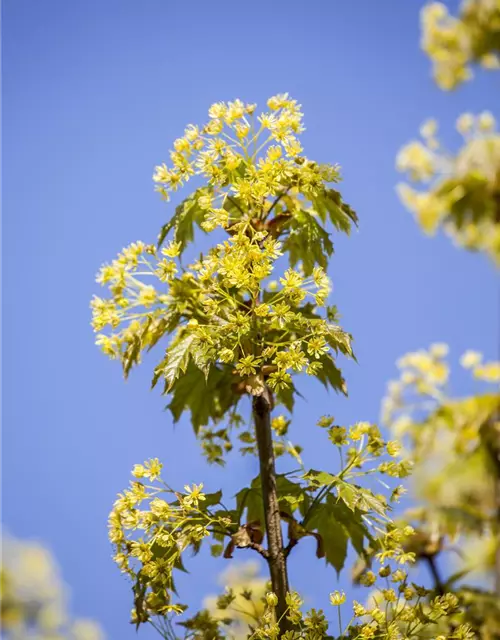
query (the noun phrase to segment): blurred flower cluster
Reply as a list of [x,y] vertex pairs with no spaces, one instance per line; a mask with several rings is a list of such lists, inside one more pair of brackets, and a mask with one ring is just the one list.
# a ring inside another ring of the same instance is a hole
[[496,130],[495,120],[491,113],[484,112],[477,116],[466,113],[457,119],[457,129],[463,138],[463,144],[456,154],[449,153],[442,146],[437,137],[437,123],[433,120],[427,121],[421,128],[422,140],[411,142],[401,149],[397,158],[397,169],[406,174],[410,180],[420,184],[421,189],[417,190],[405,183],[397,186],[402,201],[415,216],[424,231],[432,235],[441,226],[460,245],[472,250],[484,251],[496,264],[500,264],[500,135]]
[[422,48],[430,57],[433,63],[435,80],[442,89],[450,90],[472,77],[471,65],[475,62],[488,69],[500,69],[500,0],[463,0],[458,17],[452,16],[443,2],[431,2],[424,7],[421,14],[422,30]]
[[[330,603],[336,610],[334,623],[328,618],[328,613],[320,608],[302,612],[303,600],[295,591],[287,595],[286,617],[291,629],[280,636],[275,613],[277,597],[269,588],[269,583],[258,574],[258,564],[250,562],[242,565],[235,565],[221,575],[221,582],[226,586],[223,594],[207,598],[204,603],[205,608],[186,621],[179,624],[186,629],[185,638],[191,640],[241,640],[245,638],[253,640],[318,640],[332,637],[332,627],[339,625],[339,633],[345,638],[392,640],[407,638],[431,637],[444,639],[467,640],[474,637],[466,624],[461,623],[458,615],[455,627],[451,635],[442,630],[442,620],[457,614],[458,599],[452,594],[428,598],[432,591],[408,582],[407,572],[402,568],[393,569],[388,565],[381,566],[377,575],[372,571],[368,571],[363,575],[362,584],[371,589],[364,604],[354,601],[350,608],[349,623],[342,625],[341,609],[348,608],[344,591],[335,591],[330,594]],[[380,581],[386,583],[385,587],[375,585]]]
[[266,595],[270,590],[269,581],[260,574],[260,564],[255,561],[248,561],[244,563],[234,564],[220,574],[219,581],[224,588],[224,593],[216,596],[208,596],[203,603],[205,608],[213,618],[218,620],[227,627],[226,636],[239,640],[243,640],[248,637],[249,627],[256,627],[261,621],[266,609]]
[[[500,362],[486,361],[479,352],[466,351],[460,359],[462,367],[469,372],[483,388],[477,394],[460,397],[452,395],[449,390],[450,369],[446,359],[448,348],[443,344],[434,344],[429,349],[407,354],[397,362],[401,372],[399,380],[391,382],[383,406],[383,419],[397,438],[402,441],[415,463],[413,482],[417,494],[423,502],[421,507],[410,510],[409,516],[416,518],[429,537],[427,541],[433,548],[432,555],[440,551],[445,537],[452,541],[465,534],[469,548],[474,550],[473,557],[467,557],[467,545],[461,542],[466,571],[490,571],[494,562],[494,544],[490,544],[496,526],[494,477],[490,457],[499,453],[492,450],[500,432],[499,412],[500,406]],[[481,536],[481,545],[476,546],[477,536]]]
[[68,612],[66,589],[61,578],[55,561],[47,549],[38,543],[18,540],[4,533],[2,542],[1,593],[1,616],[2,638],[9,640],[103,640],[105,636],[98,624],[90,620],[72,618]]

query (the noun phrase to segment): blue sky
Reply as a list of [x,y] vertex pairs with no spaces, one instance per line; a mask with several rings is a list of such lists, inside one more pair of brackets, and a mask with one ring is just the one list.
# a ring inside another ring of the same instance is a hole
[[[168,159],[168,147],[189,122],[202,122],[211,103],[238,97],[262,105],[271,94],[287,91],[303,105],[307,130],[302,139],[308,156],[341,164],[345,178],[341,192],[360,215],[360,228],[350,239],[338,238],[330,272],[334,283],[332,301],[340,307],[343,326],[354,334],[358,363],[344,366],[350,390],[348,401],[325,393],[320,386],[304,381],[302,389],[308,400],[298,404],[293,434],[306,445],[305,465],[327,466],[334,452],[326,448],[313,423],[321,414],[333,413],[341,423],[377,419],[386,383],[395,373],[394,362],[402,353],[438,341],[448,341],[455,359],[468,347],[496,355],[498,326],[498,285],[494,271],[485,258],[456,250],[446,238],[426,239],[396,198],[394,159],[399,147],[414,136],[425,117],[437,117],[451,146],[459,142],[452,125],[460,112],[491,109],[500,97],[496,78],[480,73],[474,82],[452,94],[444,94],[431,83],[429,62],[419,50],[418,1],[256,0],[250,5],[223,0],[203,1],[133,0],[3,0],[3,178],[3,469],[4,483],[3,522],[15,536],[41,539],[55,552],[71,590],[73,612],[99,619],[111,639],[136,637],[128,621],[131,599],[130,588],[111,561],[105,521],[116,493],[127,485],[132,465],[154,455],[162,459],[171,484],[203,481],[209,490],[239,488],[257,472],[256,460],[233,458],[224,471],[206,466],[186,420],[174,428],[159,393],[149,391],[150,367],[137,370],[125,384],[118,365],[109,361],[94,347],[88,304],[96,290],[95,271],[132,240],[152,241],[172,210],[154,193],[151,178],[154,165]],[[309,602],[325,606],[329,592],[339,586],[334,572],[313,562],[312,542],[295,549],[290,571],[293,585],[310,596]],[[195,605],[215,587],[217,573],[228,566],[203,554],[189,563],[193,577],[180,580],[183,599]],[[466,377],[457,376],[457,389],[467,391]],[[154,637],[147,629],[140,636]]]

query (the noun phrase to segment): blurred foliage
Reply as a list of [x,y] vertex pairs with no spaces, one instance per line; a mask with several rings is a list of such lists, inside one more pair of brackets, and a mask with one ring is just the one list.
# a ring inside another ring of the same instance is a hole
[[[484,362],[480,353],[469,351],[462,356],[461,363],[484,388],[481,393],[458,398],[449,392],[450,369],[446,359],[447,345],[435,344],[430,349],[408,354],[399,360],[400,378],[389,385],[389,392],[383,404],[383,419],[395,436],[402,441],[415,464],[412,486],[417,505],[406,512],[405,521],[413,524],[418,533],[407,542],[406,548],[412,550],[418,559],[428,564],[437,592],[452,591],[457,595],[467,621],[481,638],[496,638],[500,632],[500,605],[497,596],[484,587],[473,589],[466,583],[480,578],[483,585],[496,582],[498,567],[495,559],[499,542],[498,499],[498,486],[500,474],[500,395],[498,388],[500,381],[500,362]],[[444,553],[452,553],[456,571],[446,579],[442,577],[438,566]]]
[[1,585],[1,617],[2,639],[11,640],[104,640],[104,635],[98,624],[90,620],[72,618],[68,611],[66,588],[62,581],[55,561],[47,549],[38,543],[18,540],[4,533],[2,543],[2,565],[0,573]]
[[469,80],[472,76],[471,66],[476,63],[487,69],[500,69],[500,0],[462,0],[458,16],[451,15],[446,5],[440,2],[429,3],[422,10],[421,16],[422,30],[422,47],[432,60],[434,77],[439,87],[445,90],[453,89],[463,82]]
[[248,636],[250,629],[255,629],[262,623],[266,608],[266,594],[272,590],[269,581],[260,574],[260,568],[258,563],[254,561],[246,562],[232,565],[221,574],[218,581],[224,588],[224,592],[216,596],[209,596],[204,600],[203,605],[210,615],[217,619],[228,628],[223,635],[238,640],[242,640]]
[[457,121],[457,128],[463,137],[463,145],[455,154],[447,152],[437,138],[437,123],[433,120],[427,121],[421,128],[422,141],[412,141],[401,150],[397,158],[397,169],[407,174],[410,180],[421,185],[418,191],[407,184],[399,184],[398,189],[401,199],[407,208],[414,213],[419,224],[426,233],[433,234],[441,227],[460,245],[468,249],[485,252],[496,264],[500,266],[500,135],[495,129],[495,121],[491,113],[485,112],[476,117],[470,114],[464,114]]

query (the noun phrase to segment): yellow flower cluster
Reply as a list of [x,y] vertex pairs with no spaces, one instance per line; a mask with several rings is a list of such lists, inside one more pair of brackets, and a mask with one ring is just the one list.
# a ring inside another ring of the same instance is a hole
[[[346,593],[337,591],[330,594],[330,603],[338,609],[339,636],[355,640],[367,639],[396,640],[403,638],[410,640],[425,637],[434,637],[440,640],[472,640],[475,636],[469,626],[463,623],[446,624],[452,615],[456,615],[459,610],[459,602],[457,597],[450,593],[423,600],[431,592],[413,583],[409,585],[405,571],[399,570],[393,571],[388,566],[384,578],[390,576],[395,588],[378,588],[372,593],[366,606],[354,601],[352,608],[353,614],[348,624],[344,628],[339,610],[346,601]],[[264,599],[267,608],[258,625],[248,637],[252,640],[318,640],[332,636],[332,629],[322,609],[312,609],[304,614],[301,609],[303,600],[296,592],[287,593],[287,607],[286,617],[295,628],[280,635],[278,626],[275,621],[274,604],[277,599],[273,593],[268,593]],[[373,580],[367,587],[374,583],[376,579],[373,574]]]
[[214,104],[209,110],[209,122],[201,128],[193,125],[187,126],[184,137],[175,140],[171,157],[172,166],[168,168],[165,164],[157,166],[153,178],[160,193],[167,199],[169,193],[184,185],[192,175],[200,175],[206,180],[207,186],[197,191],[197,204],[204,213],[202,228],[209,232],[218,227],[227,228],[243,217],[254,218],[263,224],[277,204],[274,199],[278,196],[283,200],[277,211],[286,203],[288,216],[293,215],[293,211],[307,206],[307,199],[324,190],[324,182],[337,182],[339,178],[338,166],[318,165],[301,155],[302,149],[297,137],[304,129],[299,105],[285,93],[269,99],[268,104],[270,110],[255,117],[256,105],[245,105],[241,100]]
[[[290,372],[318,373],[322,366],[322,358],[332,350],[350,354],[349,336],[312,310],[305,316],[300,309],[305,304],[317,308],[324,305],[330,289],[329,279],[321,267],[316,266],[309,278],[296,269],[287,269],[280,279],[281,288],[263,294],[263,283],[272,273],[276,260],[282,255],[281,243],[264,230],[256,231],[248,222],[235,224],[233,235],[210,251],[208,255],[185,270],[179,278],[174,275],[177,269],[173,256],[177,247],[170,245],[159,252],[153,247],[135,243],[123,251],[113,263],[102,268],[97,281],[109,287],[112,299],[94,297],[92,304],[94,330],[100,331],[107,326],[111,326],[112,334],[99,333],[96,342],[108,356],[121,359],[125,369],[135,348],[135,362],[139,361],[140,351],[153,345],[172,322],[173,327],[181,326],[173,343],[189,336],[198,361],[229,363],[241,379],[248,379],[252,392],[257,393],[262,387],[265,377],[272,388],[281,389],[291,384]],[[171,361],[167,355],[162,365],[168,371]],[[169,277],[162,277],[168,266]]]
[[434,76],[438,85],[445,90],[451,90],[472,77],[471,64],[476,63],[487,69],[500,69],[499,45],[500,31],[500,0],[463,0],[459,16],[455,17],[450,14],[445,4],[441,2],[430,2],[421,11],[422,35],[422,48],[432,59]]
[[467,351],[459,361],[479,381],[495,385],[493,390],[487,389],[479,394],[456,398],[447,389],[451,370],[445,359],[448,351],[446,345],[435,344],[429,350],[406,354],[398,363],[401,373],[399,380],[391,382],[382,409],[383,419],[397,438],[402,440],[409,456],[415,461],[414,481],[416,489],[424,502],[422,509],[412,510],[409,515],[411,521],[419,521],[419,534],[424,545],[429,539],[436,554],[443,536],[454,538],[460,534],[471,536],[481,535],[482,541],[488,533],[491,513],[494,505],[494,493],[487,460],[489,454],[489,434],[497,434],[498,424],[500,362],[484,362],[481,353]]
[[[157,459],[151,459],[142,464],[135,465],[132,474],[135,478],[128,489],[118,496],[109,517],[109,538],[115,548],[114,559],[122,571],[133,580],[135,597],[131,620],[137,624],[145,622],[156,616],[164,616],[170,613],[182,613],[184,606],[172,603],[173,582],[172,571],[183,567],[182,554],[187,548],[198,549],[203,539],[215,533],[223,536],[232,522],[225,516],[213,516],[205,506],[208,501],[211,506],[218,503],[220,496],[213,494],[211,502],[203,491],[203,484],[186,485],[183,492],[174,491],[160,477],[162,465]],[[152,484],[145,484],[139,480],[148,479]]]
[[[266,595],[269,591],[268,580],[261,576],[259,562],[249,561],[244,563],[233,565],[222,573],[218,580],[225,588],[224,594],[219,596],[210,596],[204,599],[203,604],[205,608],[220,625],[224,625],[224,637],[231,638],[235,640],[245,640],[248,636],[250,626],[254,626],[259,624],[266,610]],[[197,629],[202,630],[199,619]]]
[[[379,473],[395,478],[405,478],[411,473],[412,465],[410,460],[402,457],[401,446],[398,441],[387,441],[383,439],[381,431],[377,425],[366,422],[359,422],[353,425],[348,429],[334,424],[334,418],[324,415],[318,422],[318,426],[327,430],[329,440],[338,447],[342,463],[341,476],[343,480],[365,477],[367,475]],[[400,487],[390,498],[395,501],[403,494]],[[359,506],[363,501],[360,495],[357,500],[353,496],[353,506]],[[381,497],[381,507],[387,507],[385,498]]]
[[479,352],[468,350],[470,351],[465,352],[460,361],[463,367],[472,371],[474,377],[479,380],[489,383],[496,384],[500,384],[500,362],[497,361],[483,362],[483,356]]
[[[169,345],[154,370],[153,386],[162,380],[164,393],[171,393],[176,421],[182,412],[190,409],[195,430],[215,422],[244,394],[260,395],[268,386],[280,401],[293,396],[292,374],[303,372],[317,377],[326,385],[346,393],[345,383],[335,361],[339,353],[352,358],[351,337],[336,324],[336,308],[325,306],[331,287],[326,271],[333,248],[327,224],[346,234],[357,220],[356,214],[328,184],[340,180],[338,166],[317,164],[302,155],[298,137],[303,130],[301,107],[285,93],[268,100],[268,111],[257,115],[256,106],[237,101],[211,105],[208,124],[200,127],[189,124],[183,137],[175,141],[169,165],[157,166],[154,178],[158,188],[165,196],[184,185],[192,175],[204,179],[204,184],[183,200],[159,234],[157,246],[136,242],[125,248],[110,264],[103,265],[96,282],[109,289],[109,297],[95,297],[91,303],[96,342],[107,356],[121,361],[125,376],[141,360],[142,354],[170,335]],[[225,230],[226,238],[189,266],[180,259],[187,244],[193,241],[195,225],[208,232]],[[227,400],[203,403],[204,409],[194,416],[192,397],[181,382],[186,376],[200,384],[204,376],[209,387],[218,376],[217,387]],[[205,451],[210,460],[221,462],[223,452],[232,446],[225,432],[219,430],[210,443],[210,431],[203,431]],[[286,445],[286,450],[298,459],[299,449]],[[289,269],[277,262],[287,253]],[[174,237],[166,247],[162,245],[171,231]],[[234,401],[228,407],[229,389]]]
[[[397,437],[402,437],[412,433],[412,438],[418,438],[419,446],[427,446],[429,437],[432,441],[438,438],[438,432],[441,428],[452,431],[453,437],[453,448],[458,451],[464,450],[476,445],[485,409],[488,414],[489,401],[483,406],[485,398],[494,402],[496,393],[483,396],[472,397],[462,401],[453,399],[446,391],[451,369],[445,359],[448,354],[447,344],[433,344],[429,349],[410,353],[400,358],[397,364],[401,372],[399,380],[390,382],[388,386],[388,393],[383,402],[382,409],[382,420],[392,428]],[[460,360],[461,365],[470,371],[477,380],[496,385],[500,384],[500,362],[493,361],[484,362],[481,353],[469,350],[464,353]],[[439,408],[446,406],[454,410],[455,421],[451,424],[446,420],[442,409],[439,415],[433,415]],[[424,452],[417,449],[411,455],[418,460]],[[426,427],[425,416],[431,416],[433,422]],[[460,410],[463,414],[461,419],[457,419]],[[413,439],[413,447],[418,442]],[[474,411],[478,414],[474,420]]]
[[413,212],[422,228],[427,234],[434,234],[440,226],[460,245],[472,250],[483,251],[500,265],[500,202],[498,196],[500,185],[500,135],[495,129],[495,121],[491,113],[484,112],[476,117],[466,112],[457,121],[457,130],[462,134],[464,141],[462,148],[454,155],[444,151],[436,136],[437,126],[435,121],[428,121],[421,128],[422,141],[412,141],[399,152],[396,163],[398,170],[408,175],[409,179],[422,185],[418,191],[406,183],[399,184],[397,188],[402,201],[409,210]]
[[[233,183],[230,191],[240,196],[247,202],[276,193],[280,178],[286,175],[288,168],[287,158],[295,158],[303,150],[296,136],[303,131],[301,107],[285,93],[268,99],[269,110],[255,117],[256,104],[244,104],[239,98],[233,102],[213,104],[209,111],[209,121],[202,127],[188,125],[183,136],[174,141],[174,149],[170,152],[171,166],[163,164],[156,167],[153,178],[157,185],[157,190],[165,197],[182,186],[194,175],[202,175],[213,187],[220,188],[229,181]],[[267,147],[267,153],[255,168],[250,182],[240,169],[257,158],[258,153]],[[213,213],[218,210],[213,206],[215,198],[205,195],[199,205]]]

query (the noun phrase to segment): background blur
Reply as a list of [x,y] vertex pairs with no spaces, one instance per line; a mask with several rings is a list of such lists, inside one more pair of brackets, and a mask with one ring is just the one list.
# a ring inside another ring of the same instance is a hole
[[[430,115],[443,122],[442,139],[453,148],[460,142],[449,126],[464,110],[476,113],[499,102],[497,79],[478,70],[476,80],[450,95],[437,90],[430,77],[430,62],[419,49],[419,0],[328,0],[255,0],[251,5],[229,1],[117,0],[3,0],[3,211],[3,526],[11,535],[45,543],[56,556],[66,583],[71,586],[73,615],[97,619],[110,639],[137,637],[127,618],[132,603],[130,587],[112,562],[105,521],[116,494],[128,484],[131,467],[149,457],[159,457],[165,463],[165,476],[173,485],[203,481],[207,490],[238,486],[257,473],[257,460],[233,456],[224,470],[206,465],[187,420],[173,428],[170,414],[162,412],[166,399],[149,390],[150,367],[139,368],[125,384],[119,365],[102,356],[93,343],[89,307],[96,269],[134,239],[151,242],[174,208],[153,192],[153,166],[167,160],[169,147],[187,123],[203,122],[212,102],[240,98],[263,106],[268,96],[287,91],[303,105],[307,130],[303,137],[305,153],[316,160],[341,163],[345,180],[340,190],[360,216],[360,229],[349,239],[338,237],[331,273],[334,285],[332,301],[340,307],[343,327],[353,333],[359,365],[345,363],[350,399],[328,395],[312,380],[298,385],[307,400],[298,402],[291,439],[306,442],[305,465],[326,465],[334,450],[320,447],[320,432],[310,427],[321,414],[332,413],[341,424],[378,419],[380,402],[399,355],[437,341],[449,342],[453,363],[469,347],[496,357],[499,312],[494,270],[485,257],[456,250],[446,238],[426,240],[393,191],[399,178],[394,167],[397,150],[417,133],[419,125]],[[313,568],[313,539],[297,547],[290,567],[292,584],[309,596],[308,605],[325,606],[329,591],[340,587],[334,570]],[[208,549],[188,564],[194,578],[179,576],[180,599],[196,605],[218,588],[217,576],[231,561],[210,558]],[[468,375],[459,372],[453,383],[458,393],[469,391]],[[146,627],[140,637],[155,637]],[[249,559],[242,550],[235,560]],[[347,571],[339,584],[347,586]]]

